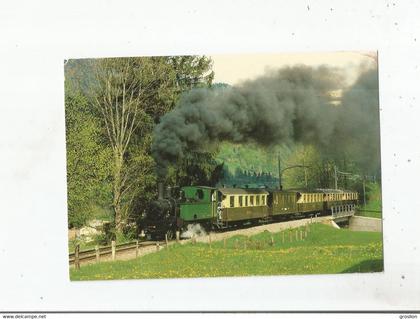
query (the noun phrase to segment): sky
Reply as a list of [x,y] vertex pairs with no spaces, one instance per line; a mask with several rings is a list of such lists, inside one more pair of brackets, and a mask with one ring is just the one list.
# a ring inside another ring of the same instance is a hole
[[322,65],[343,68],[345,71],[347,85],[351,85],[354,82],[361,67],[365,68],[376,64],[377,57],[376,52],[353,52],[350,51],[346,52],[308,53],[258,54],[243,54],[221,55],[215,55],[211,56],[213,63],[213,69],[215,73],[214,83],[222,82],[232,85],[237,85],[246,80],[253,79],[264,74],[265,70],[280,68],[286,66],[291,66],[299,64],[303,64],[316,67]]

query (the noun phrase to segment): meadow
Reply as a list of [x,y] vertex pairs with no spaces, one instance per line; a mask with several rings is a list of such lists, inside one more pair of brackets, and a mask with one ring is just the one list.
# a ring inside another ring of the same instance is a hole
[[330,274],[360,272],[378,272],[383,271],[382,233],[351,231],[347,229],[337,229],[321,224],[312,224],[308,230],[306,238],[296,240],[295,231],[290,234],[289,230],[276,233],[264,232],[254,236],[235,236],[223,241],[209,243],[201,243],[175,244],[158,252],[127,261],[105,262],[83,266],[78,270],[70,269],[70,280],[142,279],[147,278],[181,278],[228,276],[274,275],[315,274]]

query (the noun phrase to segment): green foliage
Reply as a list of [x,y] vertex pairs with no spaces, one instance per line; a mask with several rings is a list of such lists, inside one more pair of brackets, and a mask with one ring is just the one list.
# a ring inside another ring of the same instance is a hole
[[308,145],[297,145],[292,153],[282,165],[282,169],[296,165],[308,166],[306,167],[299,167],[288,169],[284,171],[282,184],[283,184],[285,188],[326,188],[333,187],[332,178],[334,162],[324,160],[320,153],[315,147]]
[[[289,242],[289,230],[272,234],[265,232],[250,237],[238,236],[227,239],[225,248],[223,241],[213,242],[211,248],[206,244],[196,244],[174,245],[167,249],[129,261],[106,262],[94,265],[82,266],[80,270],[70,269],[71,280],[120,279],[195,277],[233,276],[266,275],[311,274],[325,274],[355,272],[372,272],[383,271],[382,233],[362,232],[354,232],[344,229],[339,230],[322,224],[313,224],[307,238],[303,241],[295,241]],[[285,243],[282,242],[283,232],[285,236]],[[271,235],[275,244],[271,246]]]
[[367,182],[365,188],[366,186],[366,198],[367,202],[365,207],[363,204],[363,193],[361,193],[361,197],[359,199],[360,205],[360,209],[356,214],[360,216],[378,218],[382,218],[382,204],[381,191],[381,187],[379,183],[371,182]]
[[66,128],[67,162],[68,204],[68,219],[69,227],[82,227],[93,216],[97,203],[102,203],[106,202],[110,192],[108,180],[109,178],[110,170],[107,164],[111,157],[110,149],[103,144],[100,125],[96,117],[92,114],[90,105],[85,97],[78,92],[72,92],[66,88],[66,96],[65,100],[66,110]]
[[372,203],[372,206],[376,207],[377,209],[381,210],[381,187],[379,183],[372,182],[368,182],[367,184],[366,182],[366,188],[367,198],[368,202]]

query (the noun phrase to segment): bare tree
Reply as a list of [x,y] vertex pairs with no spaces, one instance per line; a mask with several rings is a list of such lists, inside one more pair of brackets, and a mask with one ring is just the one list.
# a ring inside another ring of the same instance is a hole
[[116,59],[102,59],[98,61],[96,69],[96,77],[98,85],[97,92],[95,95],[95,103],[101,114],[106,129],[106,133],[113,152],[113,206],[115,226],[117,230],[121,230],[127,212],[128,206],[122,203],[124,197],[133,185],[129,180],[129,171],[126,166],[126,157],[129,146],[135,132],[146,128],[148,121],[148,116],[144,109],[154,81],[148,78],[147,61],[138,60],[142,58],[118,58]]
[[174,107],[178,98],[183,91],[199,85],[210,85],[213,75],[211,71],[211,60],[203,56],[187,56],[183,57],[148,57],[100,59],[93,62],[96,76],[94,102],[101,116],[106,135],[113,152],[113,206],[115,226],[120,231],[129,214],[130,206],[135,196],[139,196],[146,182],[140,176],[144,177],[150,182],[151,171],[154,163],[150,155],[151,134],[154,124],[158,122],[160,117]]

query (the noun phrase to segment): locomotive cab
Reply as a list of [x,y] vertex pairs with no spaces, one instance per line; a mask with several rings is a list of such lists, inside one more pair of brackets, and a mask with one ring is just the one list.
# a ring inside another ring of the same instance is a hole
[[217,194],[215,188],[200,186],[187,186],[182,188],[183,195],[183,199],[180,203],[180,214],[179,219],[184,223],[197,222],[210,219],[214,217],[216,213],[217,204],[216,201]]

